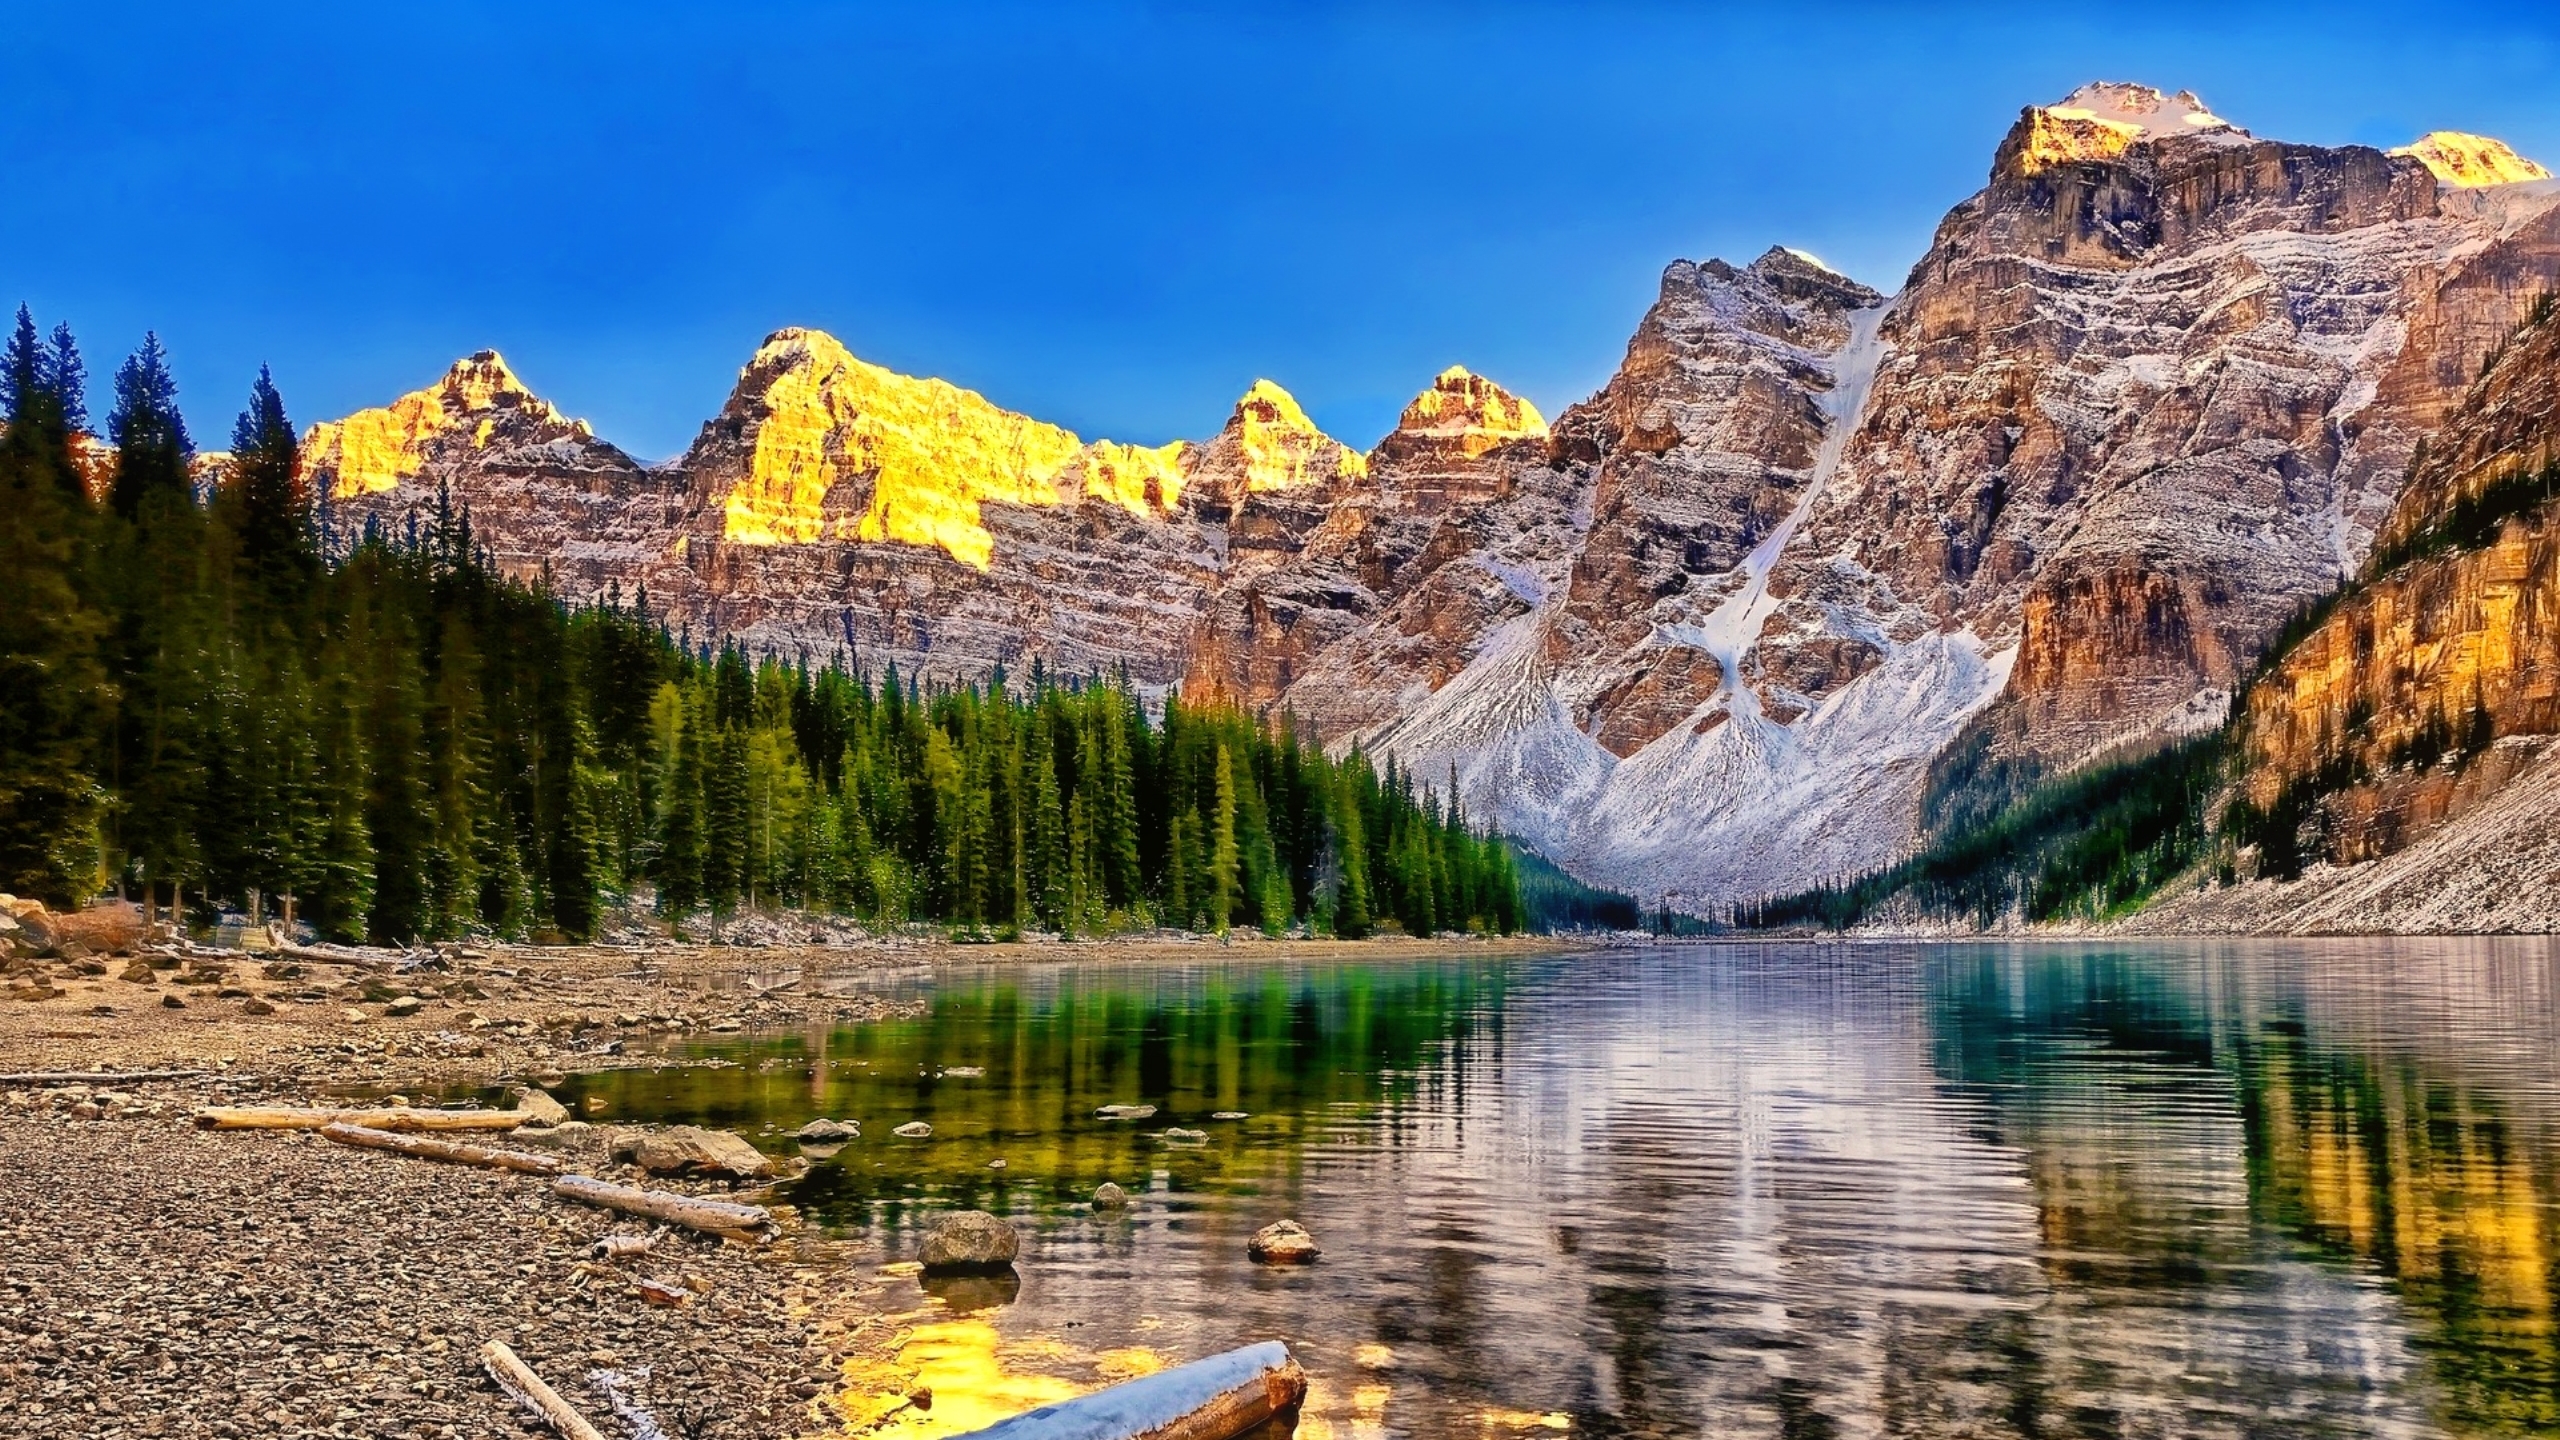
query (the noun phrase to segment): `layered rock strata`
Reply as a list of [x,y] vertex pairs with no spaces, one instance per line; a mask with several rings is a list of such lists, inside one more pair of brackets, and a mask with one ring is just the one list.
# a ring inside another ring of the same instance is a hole
[[2321,792],[2311,822],[2314,855],[2340,865],[2380,859],[2492,799],[2560,732],[2560,495],[2560,316],[2546,309],[2499,357],[2424,450],[2379,537],[2379,572],[2350,590],[2247,694],[2241,725],[2244,797],[2270,810],[2290,787]]
[[342,507],[393,519],[449,483],[502,561],[551,571],[573,596],[643,585],[669,618],[761,647],[960,676],[1037,661],[1229,696],[1437,777],[1456,769],[1473,814],[1493,818],[1593,879],[1697,907],[1872,867],[1915,843],[1931,771],[1952,744],[2045,772],[2214,723],[2284,617],[2360,566],[2414,453],[2540,292],[2560,287],[2560,186],[2495,142],[2440,132],[2399,153],[2261,140],[2185,96],[2111,83],[2021,112],[1979,193],[1952,209],[1898,293],[1886,297],[1797,252],[1672,265],[1608,385],[1555,418],[1462,369],[1442,374],[1365,455],[1324,436],[1278,386],[1257,383],[1215,436],[1157,446],[1085,440],[949,385],[881,371],[816,331],[780,331],[750,360],[729,403],[678,462],[644,469],[471,360],[434,390],[315,433],[312,454]]

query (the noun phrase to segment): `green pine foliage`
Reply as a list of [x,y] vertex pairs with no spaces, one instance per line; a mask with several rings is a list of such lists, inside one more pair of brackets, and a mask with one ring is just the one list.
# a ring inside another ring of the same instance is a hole
[[2204,857],[2210,844],[2203,811],[2219,784],[2226,746],[2218,731],[2132,760],[2106,764],[2042,783],[1982,821],[1948,831],[1910,859],[1873,873],[1736,908],[1732,921],[1743,929],[1812,925],[1840,931],[1884,912],[1986,925],[2008,913],[2036,922],[2119,914]]
[[1165,697],[1157,716],[1123,677],[928,685],[676,639],[638,597],[573,608],[492,571],[451,503],[410,534],[334,534],[306,485],[281,394],[262,370],[233,431],[232,459],[208,487],[200,475],[161,343],[150,336],[116,374],[110,469],[92,480],[77,465],[78,353],[66,329],[47,345],[23,310],[0,361],[0,567],[16,589],[0,615],[0,888],[67,903],[108,888],[193,910],[284,900],[329,939],[398,943],[479,933],[582,940],[644,886],[670,917],[786,905],[991,936],[1031,929],[1083,934],[1152,926],[1364,936],[1383,930],[1514,932],[1526,923],[1512,850],[1469,824],[1455,801],[1355,752],[1341,758],[1239,712]]

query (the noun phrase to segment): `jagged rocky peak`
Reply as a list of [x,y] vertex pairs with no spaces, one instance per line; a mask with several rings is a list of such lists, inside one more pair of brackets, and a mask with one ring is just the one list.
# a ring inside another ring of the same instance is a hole
[[2246,140],[2247,133],[2211,112],[2191,90],[2168,95],[2152,87],[2132,83],[2099,81],[2084,85],[2056,104],[2027,107],[2001,148],[1994,169],[2029,176],[2063,164],[2117,159],[2140,143],[2198,137],[2222,140]]
[[[1783,299],[1792,302],[1810,302],[1838,310],[1862,308],[1878,303],[1882,297],[1877,292],[1841,273],[1807,251],[1775,245],[1744,269]],[[1723,262],[1710,261],[1705,269],[1720,272]]]
[[720,417],[707,425],[682,463],[701,502],[717,509],[719,538],[732,543],[761,546],[854,540],[885,541],[937,549],[981,571],[989,564],[994,540],[983,523],[982,504],[1055,505],[1061,499],[1057,476],[1085,447],[1073,433],[997,406],[982,396],[939,379],[910,377],[861,360],[824,331],[792,327],[771,334],[748,363]]
[[1460,365],[1443,370],[1403,411],[1395,428],[1368,454],[1368,465],[1382,489],[1401,503],[1428,512],[1495,499],[1508,491],[1508,470],[1512,461],[1542,463],[1546,457],[1549,426],[1536,405]]
[[1202,503],[1230,508],[1251,494],[1321,487],[1327,492],[1367,479],[1367,458],[1321,431],[1286,390],[1268,379],[1256,379],[1217,436],[1185,453],[1186,484]]
[[2551,179],[2551,170],[2520,155],[2502,140],[2465,132],[2442,130],[2429,133],[2410,145],[2393,149],[2390,154],[2418,159],[2445,186],[2468,189]]
[[342,499],[389,490],[430,470],[448,449],[478,450],[568,439],[592,441],[592,433],[584,421],[571,419],[522,384],[495,349],[484,349],[456,361],[435,384],[402,396],[387,406],[359,411],[338,421],[317,423],[307,431],[302,446],[306,472],[333,497]]
[[1546,436],[1547,422],[1532,402],[1514,395],[1496,383],[1455,364],[1439,374],[1401,413],[1394,434],[1424,439],[1455,449],[1469,458],[1514,441]]

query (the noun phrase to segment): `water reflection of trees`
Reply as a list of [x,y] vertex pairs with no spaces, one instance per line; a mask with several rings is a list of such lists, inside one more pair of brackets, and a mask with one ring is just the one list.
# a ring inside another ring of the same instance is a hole
[[[789,1132],[816,1115],[860,1121],[864,1136],[814,1168],[794,1197],[824,1219],[848,1224],[895,1217],[913,1200],[1030,1212],[1084,1199],[1104,1179],[1143,1191],[1157,1182],[1176,1192],[1269,1182],[1293,1165],[1305,1145],[1360,1122],[1485,1027],[1499,1034],[1503,967],[1453,962],[1389,967],[1320,966],[1198,971],[1138,967],[944,986],[921,1018],[703,1043],[678,1068],[581,1076],[573,1104],[598,1096],[604,1118],[680,1121],[738,1129],[771,1150],[789,1149]],[[1154,1104],[1157,1114],[1137,1123],[1096,1118],[1101,1104]],[[1219,1142],[1194,1149],[1164,1142],[1165,1130],[1208,1129]],[[918,1118],[934,1127],[930,1141],[899,1140],[891,1129]],[[1245,1112],[1245,1122],[1212,1121],[1218,1112]]]
[[[2459,1434],[2549,1433],[2560,1426],[2560,1347],[2555,1347],[2552,1262],[2556,1164],[2545,1075],[2518,1068],[2491,1036],[2407,1022],[2413,1012],[2441,1021],[2461,997],[2389,996],[2413,980],[2406,967],[2357,975],[2353,954],[2186,957],[2004,951],[1944,965],[1932,982],[1933,1035],[1940,1078],[1980,1098],[2000,1137],[2027,1150],[2054,1278],[2101,1309],[2136,1314],[2151,1297],[2224,1295],[2210,1305],[2250,1315],[2333,1313],[2278,1346],[2257,1335],[2244,1343],[2277,1360],[2285,1348],[2381,1387],[2400,1363],[2412,1364],[2433,1419]],[[2341,1277],[2381,1277],[2395,1303],[2389,1316],[2315,1285],[2311,1311],[2296,1264],[2305,1258]],[[2458,968],[2424,973],[2462,986],[2496,983]]]

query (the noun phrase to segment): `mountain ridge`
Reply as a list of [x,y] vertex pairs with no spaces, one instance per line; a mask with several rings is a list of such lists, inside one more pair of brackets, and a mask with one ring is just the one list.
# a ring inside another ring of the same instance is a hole
[[2472,185],[2436,167],[2486,150],[2440,140],[2428,156],[2260,139],[2182,94],[2105,84],[2020,113],[1978,193],[1958,204],[1891,297],[1780,247],[1749,263],[1675,261],[1607,386],[1553,417],[1460,369],[1437,376],[1375,447],[1359,452],[1321,433],[1278,386],[1250,390],[1214,436],[1155,447],[1086,440],[950,386],[865,367],[832,339],[757,363],[681,460],[644,468],[590,436],[543,431],[513,402],[526,444],[486,457],[448,425],[389,490],[352,487],[343,507],[384,517],[451,484],[505,564],[546,567],[573,599],[636,589],[695,632],[943,674],[1038,662],[1227,695],[1435,777],[1457,770],[1469,805],[1599,884],[1701,905],[1872,867],[1915,844],[1930,770],[1968,732],[2003,766],[2053,770],[2218,723],[2240,678],[2289,613],[2360,563],[2414,449],[2537,289],[2560,283],[2560,207],[2548,181]]

